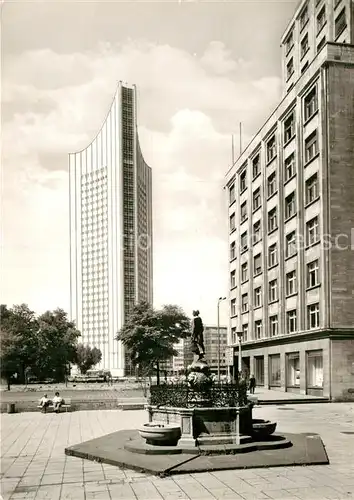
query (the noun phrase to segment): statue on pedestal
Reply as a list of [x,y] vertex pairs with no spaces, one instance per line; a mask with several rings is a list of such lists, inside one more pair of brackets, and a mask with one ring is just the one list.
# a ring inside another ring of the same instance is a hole
[[203,335],[204,329],[203,323],[198,310],[194,310],[193,313],[192,329],[191,342],[191,349],[194,354],[198,356],[198,360],[202,360],[204,358],[205,354],[204,339]]

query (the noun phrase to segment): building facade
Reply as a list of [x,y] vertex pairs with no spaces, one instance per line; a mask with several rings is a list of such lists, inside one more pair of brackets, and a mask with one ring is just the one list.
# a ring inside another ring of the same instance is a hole
[[[230,287],[230,344],[233,348],[233,373],[238,371],[238,345],[236,332],[242,330],[242,371],[254,374],[259,386],[341,400],[354,398],[354,230],[354,84],[353,1],[323,1],[313,0],[301,3],[283,38],[283,68],[290,68],[289,61],[293,59],[293,70],[286,73],[284,97],[277,108],[228,172],[226,178],[229,199]],[[307,37],[308,48],[301,53],[302,40]],[[319,43],[324,35],[325,42]],[[294,42],[288,42],[291,35]]]
[[70,280],[71,316],[81,333],[81,342],[99,348],[103,354],[100,368],[110,369],[113,376],[122,376],[128,372],[129,358],[122,345],[115,338],[135,303],[142,300],[152,303],[152,184],[151,169],[144,161],[138,141],[136,111],[136,88],[120,82],[107,117],[96,137],[84,150],[69,155],[70,229]]

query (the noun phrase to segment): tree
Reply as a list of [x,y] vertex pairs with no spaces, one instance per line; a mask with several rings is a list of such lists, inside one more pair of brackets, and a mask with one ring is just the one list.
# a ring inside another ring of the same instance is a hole
[[12,377],[16,372],[18,365],[18,358],[17,345],[15,341],[15,337],[13,333],[9,331],[5,330],[1,328],[0,335],[1,363],[1,375],[6,381],[8,390],[10,390],[10,385]]
[[8,382],[8,387],[13,374],[18,372],[18,380],[22,382],[25,380],[25,373],[31,372],[39,379],[53,377],[57,380],[63,380],[65,376],[65,369],[67,362],[74,361],[76,352],[77,339],[80,335],[73,322],[68,321],[67,315],[61,308],[52,312],[48,311],[37,318],[34,312],[29,309],[26,304],[13,306],[10,310],[6,305],[1,305],[0,310],[1,334],[1,372]]
[[64,380],[66,372],[66,365],[70,362],[74,363],[76,359],[76,353],[78,338],[81,334],[75,327],[74,322],[68,321],[66,312],[59,308],[53,311],[47,311],[38,318],[38,329],[37,333],[38,345],[38,351],[35,364],[33,370],[36,376],[40,379],[48,377],[53,377],[56,381],[60,381]]
[[190,321],[181,308],[175,305],[166,305],[160,310],[155,310],[151,305],[146,302],[141,302],[135,306],[123,327],[118,334],[117,339],[121,341],[128,350],[133,364],[141,369],[150,371],[156,368],[157,376],[157,382],[159,385],[159,368],[160,362],[178,354],[173,345],[181,339],[187,337],[190,333]]
[[36,333],[38,325],[34,312],[29,309],[27,305],[17,305],[12,308],[8,309],[6,305],[0,305],[0,312],[1,334],[1,374],[7,381],[9,390],[11,378],[16,372],[18,375],[18,380],[23,382],[25,370],[35,362],[38,349],[38,341],[36,337]]
[[91,347],[87,345],[79,344],[76,349],[76,363],[79,368],[81,373],[84,374],[92,367],[101,361],[102,357],[102,353],[99,349],[95,347],[91,348]]

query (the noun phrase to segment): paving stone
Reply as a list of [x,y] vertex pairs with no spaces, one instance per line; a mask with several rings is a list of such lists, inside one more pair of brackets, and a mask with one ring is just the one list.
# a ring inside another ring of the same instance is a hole
[[[153,483],[160,497],[166,500],[188,499],[188,495],[180,486],[180,481],[174,483],[174,488],[164,480],[147,474],[133,473],[109,466],[104,466],[63,455],[63,449],[68,445],[77,443],[81,439],[98,437],[104,433],[113,432],[132,425],[132,417],[137,424],[146,421],[146,412],[126,412],[122,418],[121,412],[113,411],[81,412],[57,415],[57,420],[55,425],[47,419],[47,425],[40,424],[38,418],[47,416],[32,414],[3,415],[3,422],[2,434],[7,436],[2,447],[2,471],[23,472],[21,479],[26,480],[36,475],[55,476],[46,472],[64,471],[60,500],[85,500],[85,490],[82,485],[83,471],[87,473],[101,471],[104,480],[116,480],[115,484],[104,483],[106,490],[88,491],[92,498],[114,498],[129,499],[136,499],[132,486],[142,488],[146,485]],[[208,477],[212,476],[224,485],[221,489],[213,488],[207,489],[212,498],[230,498],[258,499],[267,498],[268,484],[273,485],[274,490],[281,490],[281,484],[287,484],[285,490],[295,498],[310,500],[314,498],[354,498],[354,480],[352,476],[352,464],[354,460],[352,438],[339,434],[350,426],[354,415],[354,404],[350,403],[334,404],[302,405],[302,412],[281,412],[274,407],[263,407],[256,411],[255,417],[278,421],[277,432],[317,432],[321,435],[330,459],[330,464],[322,466],[265,468],[197,474],[193,477],[189,474],[178,476],[178,479],[199,479],[203,486],[207,486]],[[4,478],[2,489],[5,493],[4,497],[33,498],[38,486],[33,486],[34,490],[20,491],[15,487],[19,485],[18,477]],[[66,416],[70,416],[70,424],[62,425]],[[297,488],[289,488],[289,481],[294,483]],[[82,432],[83,427],[91,431]],[[215,484],[211,478],[209,485]],[[90,480],[87,485],[95,483]]]
[[120,499],[125,500],[136,499],[136,496],[130,484],[124,483],[126,484],[114,485],[110,485],[108,486],[108,490],[110,493],[112,500]]

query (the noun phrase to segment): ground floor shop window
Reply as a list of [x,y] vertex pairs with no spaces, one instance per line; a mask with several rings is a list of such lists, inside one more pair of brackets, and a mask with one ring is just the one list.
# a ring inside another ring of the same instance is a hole
[[257,386],[263,386],[264,384],[264,356],[259,356],[254,358],[254,367],[256,382]]
[[317,351],[307,351],[307,386],[310,388],[323,388],[323,353],[322,349]]
[[280,354],[275,354],[277,355],[269,355],[269,385],[272,386],[280,386],[281,384],[281,380],[280,359]]
[[299,386],[300,384],[300,360],[299,353],[287,353],[286,356],[287,383],[287,386],[290,387]]

